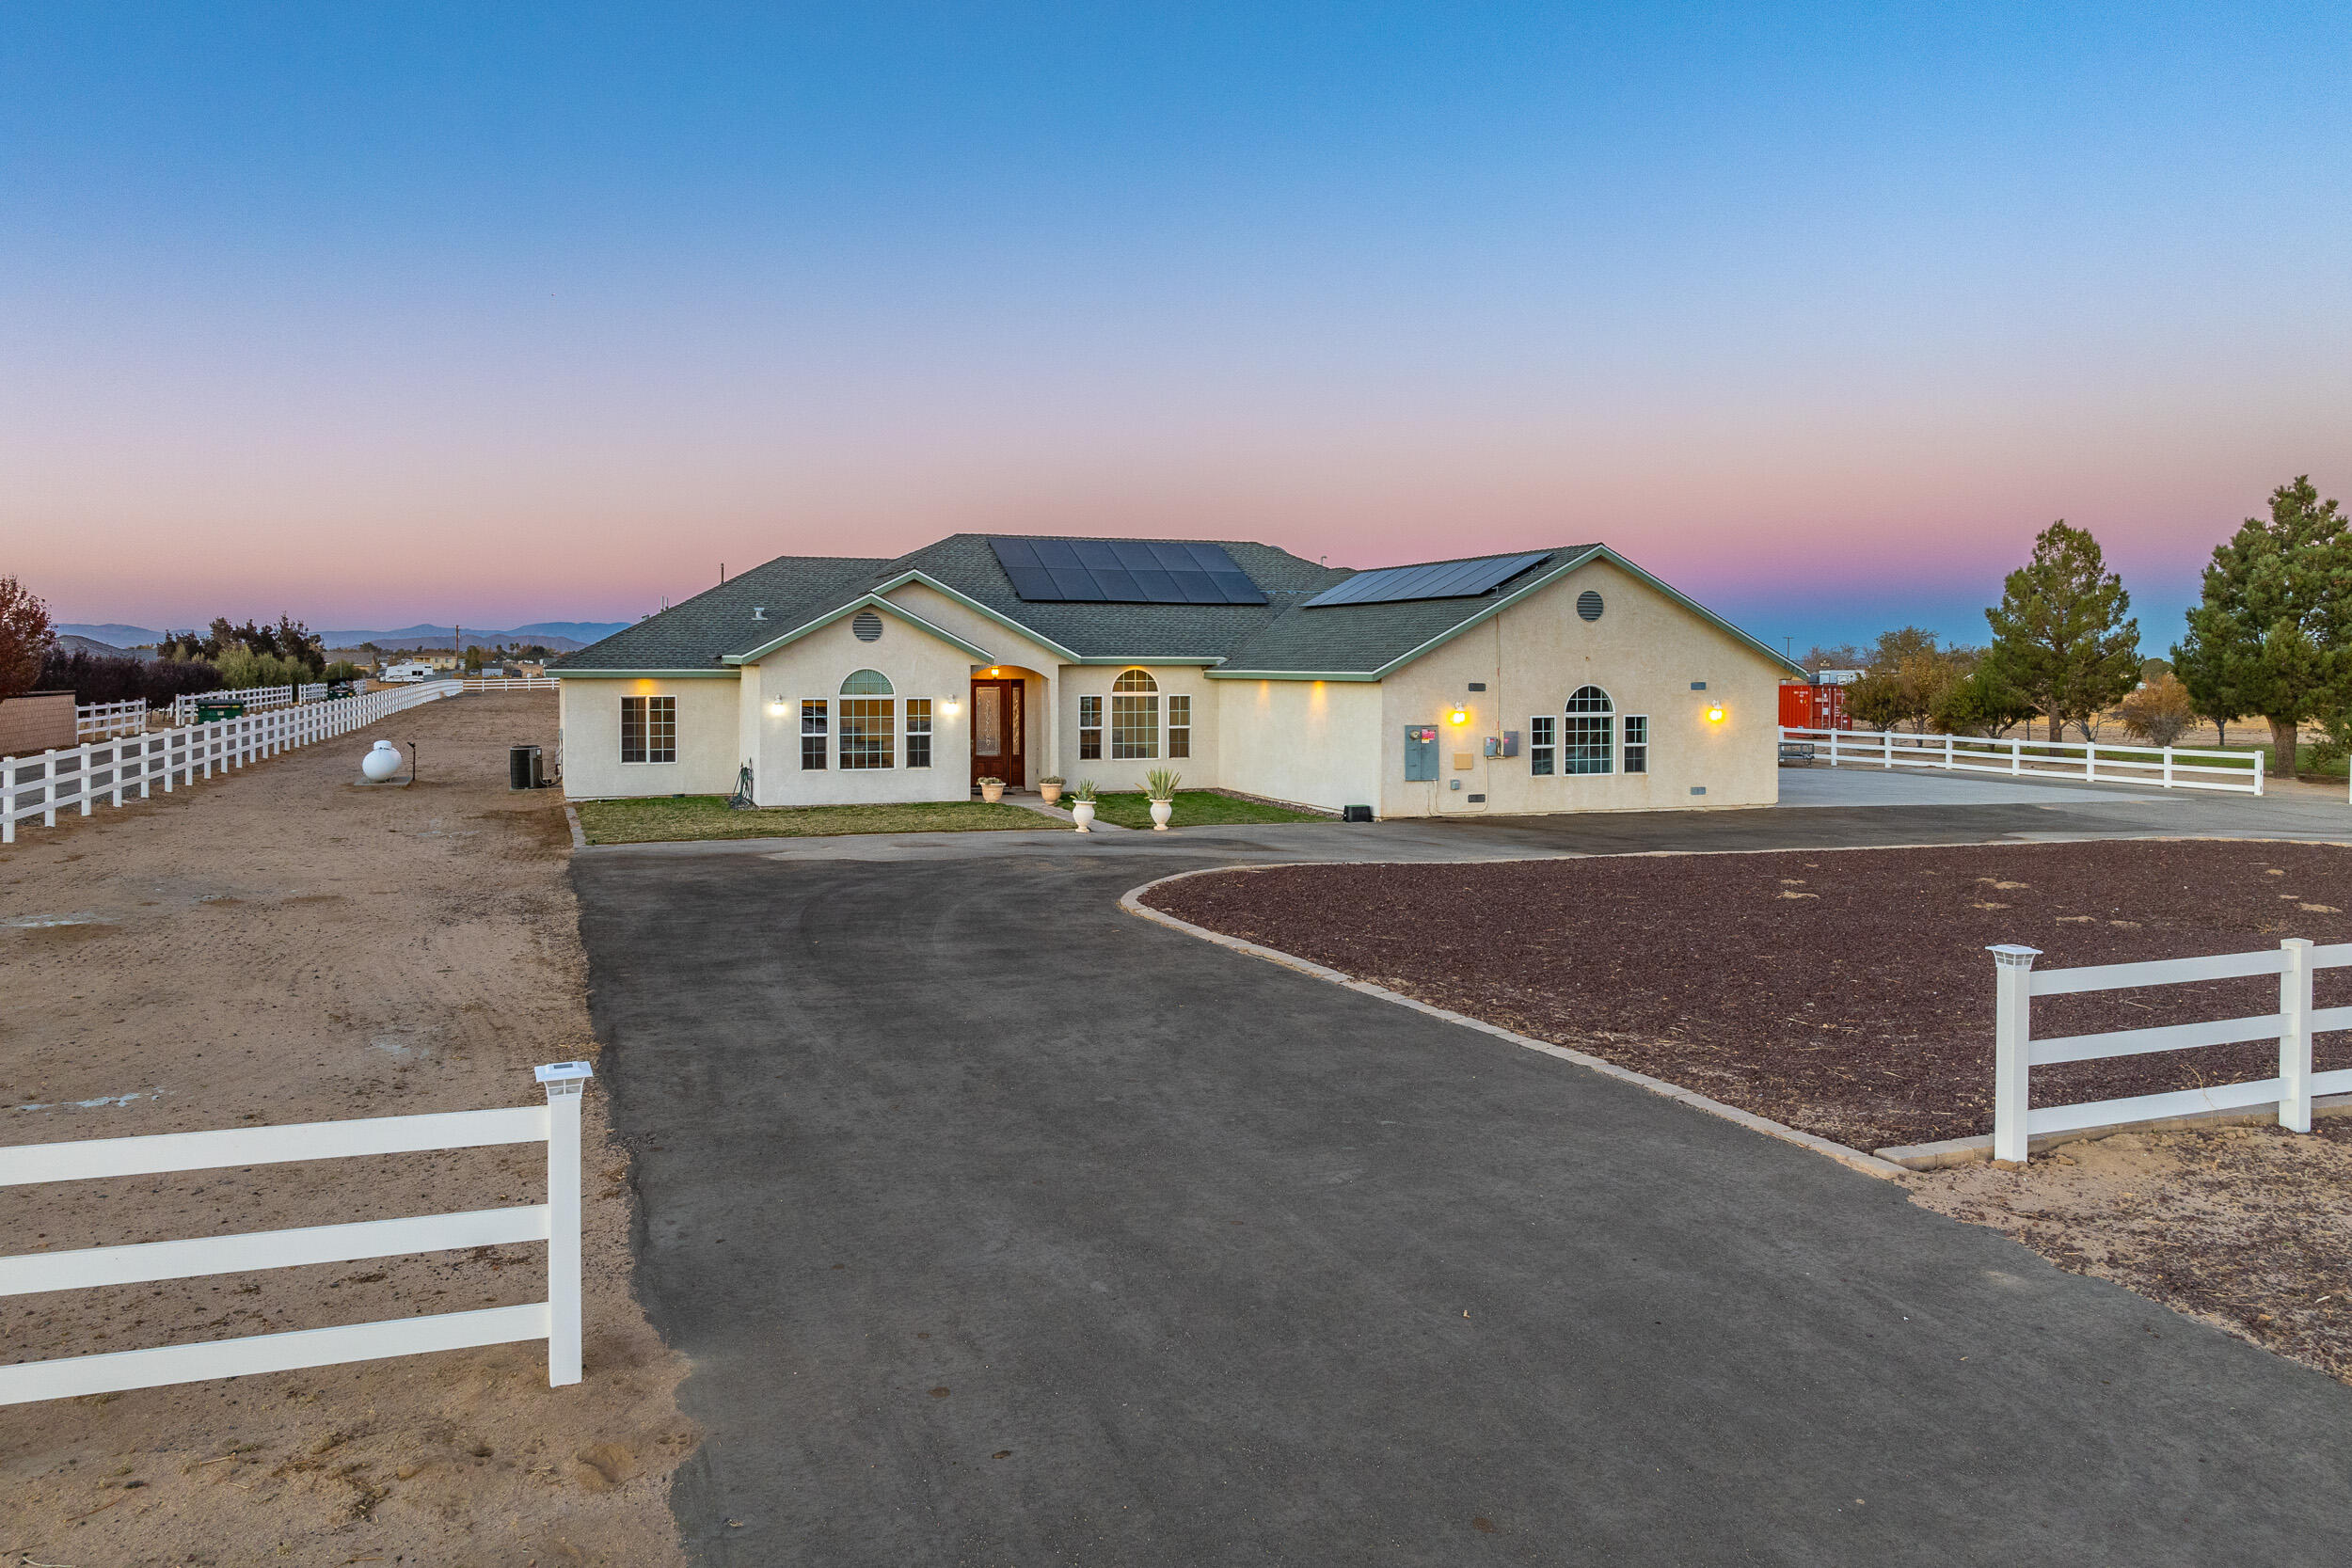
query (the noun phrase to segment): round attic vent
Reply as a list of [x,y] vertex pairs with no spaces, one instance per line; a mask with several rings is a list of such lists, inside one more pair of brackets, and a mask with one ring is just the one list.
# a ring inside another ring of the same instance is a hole
[[882,633],[883,626],[882,618],[873,610],[859,611],[852,619],[851,627],[854,637],[860,641],[869,642],[877,641]]
[[1602,597],[1597,591],[1587,590],[1581,594],[1577,602],[1577,611],[1581,618],[1588,622],[1597,621],[1603,613],[1604,606]]

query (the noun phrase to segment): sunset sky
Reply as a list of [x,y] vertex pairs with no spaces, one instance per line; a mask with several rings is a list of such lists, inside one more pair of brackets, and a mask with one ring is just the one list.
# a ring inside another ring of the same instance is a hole
[[893,554],[957,530],[1254,538],[1353,566],[1601,539],[1775,644],[1857,638],[1903,621],[1981,641],[1981,608],[2053,517],[2092,528],[2134,594],[2150,652],[2172,641],[2210,546],[2293,475],[2352,495],[2352,8],[2314,5],[1555,5],[151,6],[72,3],[0,12],[0,558],[68,620],[160,625],[288,612],[322,627],[629,618],[778,553]]

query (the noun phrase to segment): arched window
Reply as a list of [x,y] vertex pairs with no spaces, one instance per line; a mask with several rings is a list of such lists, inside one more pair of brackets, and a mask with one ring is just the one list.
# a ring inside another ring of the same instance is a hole
[[1613,705],[1607,692],[1595,685],[1579,688],[1566,702],[1560,770],[1566,774],[1606,774],[1613,771]]
[[889,768],[895,764],[895,722],[892,682],[878,671],[864,668],[850,674],[841,685],[840,719],[838,736],[838,766],[845,770]]
[[1127,669],[1117,677],[1112,686],[1111,754],[1114,759],[1152,759],[1159,756],[1159,703],[1156,681],[1142,669]]

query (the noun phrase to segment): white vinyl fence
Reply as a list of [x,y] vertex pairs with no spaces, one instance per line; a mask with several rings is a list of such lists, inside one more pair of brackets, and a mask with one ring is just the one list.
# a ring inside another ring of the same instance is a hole
[[453,681],[372,692],[364,696],[252,713],[240,718],[83,744],[23,758],[0,757],[0,844],[14,843],[18,823],[39,816],[43,826],[54,827],[58,810],[74,807],[87,816],[101,799],[119,807],[128,797],[147,798],[158,782],[168,794],[177,781],[187,783],[287,750],[337,736],[422,703],[460,694]]
[[2264,795],[2264,755],[2260,752],[1994,738],[1946,735],[1907,735],[1891,732],[1783,727],[1778,731],[1785,757],[1790,746],[1811,746],[1813,755],[1837,767],[1922,768],[1942,770],[2054,778]]
[[560,687],[559,678],[551,675],[533,676],[465,676],[461,682],[467,691],[487,690],[554,690]]
[[[2306,939],[2287,939],[2274,951],[2034,972],[2031,966],[2040,950],[2013,944],[1996,945],[1996,1012],[1994,1159],[2023,1162],[2032,1136],[2276,1103],[2280,1126],[2308,1133],[2313,1096],[2352,1091],[2352,1069],[2312,1072],[2312,1037],[2317,1032],[2352,1028],[2352,1006],[2314,1009],[2312,978],[2316,970],[2352,965],[2352,943],[2316,946]],[[2280,1068],[2276,1077],[2170,1092],[2031,1109],[2028,1075],[2035,1067],[2174,1050],[2276,1039]],[[2271,1014],[2043,1039],[2032,1037],[2031,998],[2271,974],[2280,975],[2280,1009]]]
[[325,694],[325,686],[297,688],[293,686],[243,689],[222,689],[204,693],[180,696],[174,700],[174,723],[184,725],[193,721],[199,705],[240,703],[250,712],[264,708],[293,705],[299,702],[316,700],[302,694],[314,690],[321,699]]
[[0,1148],[0,1186],[542,1141],[548,1155],[548,1201],[535,1205],[0,1258],[0,1295],[91,1288],[537,1241],[548,1243],[548,1299],[537,1303],[0,1366],[0,1405],[532,1339],[547,1339],[550,1386],[581,1381],[580,1128],[582,1087],[593,1072],[585,1061],[537,1068],[548,1099],[544,1105]]
[[134,700],[115,704],[82,705],[76,707],[76,740],[87,740],[109,737],[119,734],[141,734],[147,729],[149,709],[143,701]]

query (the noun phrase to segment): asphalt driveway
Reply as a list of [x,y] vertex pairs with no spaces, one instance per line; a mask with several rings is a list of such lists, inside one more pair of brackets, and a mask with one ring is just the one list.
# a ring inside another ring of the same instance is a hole
[[639,1287],[657,1326],[695,1363],[680,1398],[707,1433],[673,1501],[696,1560],[715,1564],[1828,1563],[2339,1563],[2352,1497],[2352,1394],[2327,1379],[1906,1202],[1898,1187],[1534,1053],[1200,942],[1118,911],[1118,894],[1148,878],[1247,850],[1148,839],[1084,847],[1061,843],[902,863],[735,852],[576,856],[605,1077],[642,1190]]

